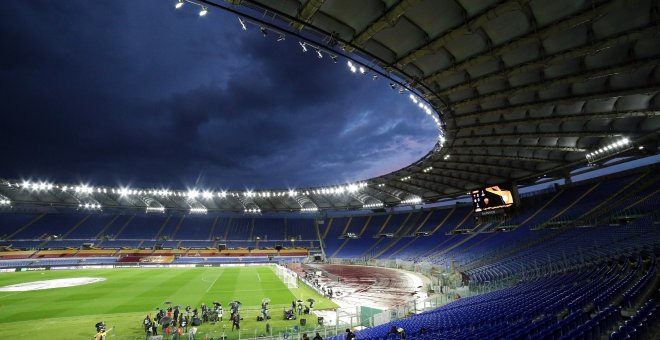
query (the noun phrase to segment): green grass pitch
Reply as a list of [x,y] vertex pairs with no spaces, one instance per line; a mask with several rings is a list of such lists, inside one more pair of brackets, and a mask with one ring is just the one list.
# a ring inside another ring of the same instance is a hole
[[[105,281],[81,286],[22,292],[0,292],[0,334],[7,339],[45,338],[54,340],[91,339],[94,334],[94,323],[104,320],[108,326],[115,326],[114,332],[109,333],[108,339],[145,339],[141,323],[146,314],[150,312],[155,316],[155,308],[164,306],[163,302],[170,301],[174,304],[198,306],[202,303],[210,305],[216,300],[221,302],[225,308],[225,317],[223,322],[214,325],[206,323],[199,328],[198,339],[204,339],[203,335],[216,336],[222,334],[224,324],[228,339],[238,339],[238,332],[232,332],[228,316],[228,303],[234,299],[242,302],[241,314],[244,319],[241,324],[241,337],[246,338],[265,333],[265,322],[256,322],[262,297],[270,297],[270,324],[275,334],[298,325],[298,320],[282,321],[282,311],[285,306],[290,307],[292,300],[312,298],[316,300],[315,309],[332,309],[338,307],[333,302],[316,294],[312,289],[301,283],[298,288],[289,289],[275,274],[275,268],[271,266],[250,267],[174,268],[162,268],[47,271],[35,272],[0,273],[0,287],[13,284],[52,279],[80,277],[103,277]],[[307,316],[308,324],[304,330],[311,333],[316,325],[316,317]]]

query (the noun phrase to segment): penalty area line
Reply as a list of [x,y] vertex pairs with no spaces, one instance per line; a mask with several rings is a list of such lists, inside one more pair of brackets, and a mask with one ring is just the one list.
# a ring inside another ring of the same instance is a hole
[[222,274],[222,271],[215,279],[207,289],[206,292],[207,294],[210,290],[215,284],[219,278]]

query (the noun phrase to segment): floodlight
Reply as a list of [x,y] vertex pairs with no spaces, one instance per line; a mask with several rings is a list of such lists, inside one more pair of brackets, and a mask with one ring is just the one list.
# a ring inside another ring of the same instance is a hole
[[299,42],[299,45],[302,47],[303,51],[303,52],[307,52],[306,43],[302,42]]
[[202,6],[202,8],[199,13],[199,16],[205,16],[208,12],[208,10],[206,6]]
[[198,197],[199,196],[199,192],[195,190],[190,190],[187,192],[187,196],[192,199],[194,199]]
[[331,55],[330,57],[333,62],[336,63],[337,63],[338,59],[337,61],[337,56],[335,55]]
[[261,32],[264,38],[265,37],[267,36],[267,31],[265,27],[261,26],[260,29]]
[[184,1],[182,0],[177,0],[179,1],[175,4],[175,8],[178,9],[182,7],[183,7],[184,3]]
[[285,36],[284,34],[280,34],[278,38],[277,39],[278,42],[283,41],[285,40]]
[[238,18],[239,22],[242,28],[242,30],[246,31],[247,29],[247,28],[244,21],[239,17]]
[[364,75],[365,74],[367,73],[366,69],[362,66],[360,66],[359,69],[360,73]]
[[323,56],[320,49],[318,48],[316,48],[316,51],[318,58],[322,58]]

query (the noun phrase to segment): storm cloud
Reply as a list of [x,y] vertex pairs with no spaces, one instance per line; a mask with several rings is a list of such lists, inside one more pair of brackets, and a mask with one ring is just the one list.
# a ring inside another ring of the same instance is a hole
[[192,10],[177,10],[166,1],[42,1],[30,0],[4,3],[0,24],[3,51],[0,55],[2,109],[0,125],[1,178],[40,179],[69,183],[83,181],[101,185],[166,186],[173,188],[196,186],[230,189],[317,186],[365,179],[399,169],[424,156],[433,146],[437,135],[430,120],[405,97],[388,88],[388,82],[348,72],[344,60],[334,63],[311,52],[303,53],[294,36],[278,43],[272,34],[264,38],[254,25],[243,32],[235,16],[215,9],[202,19]]

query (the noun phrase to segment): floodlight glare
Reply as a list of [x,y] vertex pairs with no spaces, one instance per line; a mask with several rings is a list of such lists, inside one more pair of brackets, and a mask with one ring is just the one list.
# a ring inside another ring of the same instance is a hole
[[238,18],[239,22],[241,26],[242,30],[246,31],[247,29],[247,28],[244,21],[239,17]]
[[199,16],[205,16],[208,12],[208,10],[206,6],[202,6],[202,8],[199,13]]
[[180,8],[184,5],[184,1],[182,0],[177,0],[179,1],[175,4],[175,8],[178,9]]
[[187,196],[192,199],[194,199],[198,197],[199,196],[199,192],[195,190],[190,190],[187,192]]

